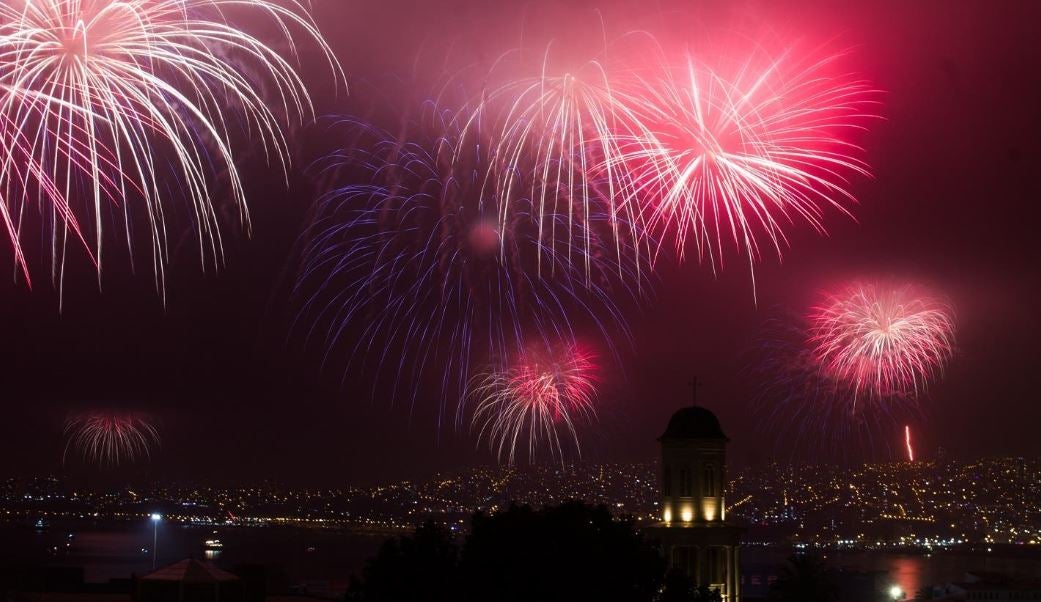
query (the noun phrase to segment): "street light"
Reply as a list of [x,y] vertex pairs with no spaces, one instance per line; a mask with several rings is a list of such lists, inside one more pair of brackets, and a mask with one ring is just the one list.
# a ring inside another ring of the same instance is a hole
[[162,520],[162,515],[158,513],[151,513],[150,518],[153,524],[153,554],[152,569],[156,570],[157,554],[157,530],[159,522]]
[[896,601],[904,599],[904,593],[898,585],[894,585],[889,588],[889,595],[892,600]]

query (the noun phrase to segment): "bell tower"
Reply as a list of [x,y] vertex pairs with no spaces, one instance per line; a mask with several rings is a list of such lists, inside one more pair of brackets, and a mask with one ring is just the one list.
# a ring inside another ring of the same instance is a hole
[[724,487],[726,480],[725,461],[726,445],[729,441],[722,432],[714,415],[704,408],[693,406],[676,413],[670,421],[669,426],[659,440],[661,444],[662,488],[662,521],[666,523],[721,523],[725,520]]
[[717,417],[705,407],[694,405],[680,409],[672,416],[664,433],[659,439],[661,446],[661,521],[652,529],[652,535],[659,540],[669,568],[685,571],[699,587],[705,585],[720,591],[725,602],[740,602],[739,543],[741,529],[726,522],[725,494],[726,478],[726,446],[729,440],[723,432]]

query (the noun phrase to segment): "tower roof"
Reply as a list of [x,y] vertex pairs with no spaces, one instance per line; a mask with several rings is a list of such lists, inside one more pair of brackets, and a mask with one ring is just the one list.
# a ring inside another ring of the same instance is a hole
[[674,439],[701,439],[729,441],[721,428],[718,418],[709,410],[700,406],[688,406],[677,411],[671,418],[665,431],[659,440]]
[[174,581],[200,583],[213,583],[229,581],[237,581],[239,578],[233,574],[218,569],[211,564],[192,559],[186,559],[161,568],[141,577],[144,581]]

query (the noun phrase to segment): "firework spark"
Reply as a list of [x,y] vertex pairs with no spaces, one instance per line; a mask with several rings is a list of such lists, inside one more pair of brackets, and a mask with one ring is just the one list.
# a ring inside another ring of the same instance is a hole
[[829,207],[849,215],[848,205],[854,202],[849,176],[868,176],[868,167],[858,156],[861,150],[846,139],[852,131],[863,129],[877,96],[868,83],[847,75],[833,75],[836,55],[801,63],[789,52],[760,65],[751,60],[730,77],[689,57],[682,69],[665,70],[662,76],[644,80],[639,93],[642,102],[633,105],[649,134],[617,141],[622,151],[606,158],[628,172],[633,184],[622,192],[630,195],[626,202],[662,243],[670,232],[679,257],[684,258],[691,238],[699,261],[708,261],[714,270],[724,266],[724,248],[732,243],[748,260],[750,271],[762,255],[762,246],[769,246],[780,258],[788,244],[786,228],[797,220],[805,221],[818,232],[825,232],[824,211]]
[[[485,365],[522,354],[530,344],[576,340],[577,332],[598,333],[609,347],[613,336],[628,337],[619,302],[638,293],[628,287],[636,278],[618,278],[614,265],[598,259],[610,255],[611,244],[592,239],[597,248],[606,248],[587,263],[593,273],[557,254],[550,268],[538,276],[538,229],[529,204],[511,203],[505,219],[480,191],[483,160],[478,146],[460,148],[450,115],[440,122],[415,124],[409,133],[417,143],[365,127],[369,134],[331,160],[331,169],[356,182],[362,177],[368,184],[351,184],[333,191],[319,203],[315,221],[303,237],[304,251],[295,293],[302,301],[299,321],[307,324],[307,337],[324,337],[328,362],[344,341],[350,341],[346,374],[359,357],[362,369],[375,369],[374,388],[382,375],[392,378],[390,397],[398,397],[400,386],[410,387],[413,404],[425,377],[441,379],[441,402],[465,399],[473,365]],[[561,233],[558,244],[568,243]]]
[[[239,118],[242,132],[267,151],[268,159],[285,169],[289,151],[280,124],[294,116],[310,115],[311,107],[306,87],[290,62],[270,45],[233,25],[232,16],[265,16],[290,43],[291,55],[297,52],[292,40],[306,37],[317,43],[339,75],[339,66],[301,3],[291,0],[0,0],[0,109],[18,141],[24,140],[34,161],[47,176],[46,192],[61,195],[51,203],[53,278],[62,282],[67,236],[90,224],[94,259],[100,274],[106,207],[116,207],[132,249],[135,206],[140,205],[153,250],[152,261],[158,287],[162,286],[169,234],[166,219],[176,208],[167,201],[173,188],[182,191],[204,266],[207,258],[222,259],[221,240],[210,175],[212,167],[223,172],[241,222],[248,227],[249,216],[232,146],[233,116]],[[7,199],[9,213],[19,213],[31,198]],[[271,88],[274,98],[262,98],[259,87]],[[83,199],[70,209],[71,199]]]
[[509,369],[489,371],[476,377],[470,392],[476,402],[471,424],[479,430],[479,438],[487,437],[489,446],[500,458],[514,464],[518,444],[526,437],[529,459],[534,460],[539,443],[544,441],[553,455],[563,456],[562,433],[570,435],[576,450],[580,453],[575,421],[580,418],[588,420],[595,417],[596,385],[596,357],[576,345],[560,352],[528,353]]
[[71,418],[66,422],[65,431],[67,441],[63,459],[67,458],[70,451],[77,450],[85,460],[107,467],[111,467],[149,457],[152,449],[159,444],[158,431],[150,418],[143,414],[100,411],[81,414]]
[[954,314],[947,303],[916,287],[910,286],[897,287],[855,282],[834,294],[829,294],[812,310],[809,342],[817,362],[831,377],[850,384],[858,395],[864,393],[876,397],[915,396],[941,371],[954,352]]

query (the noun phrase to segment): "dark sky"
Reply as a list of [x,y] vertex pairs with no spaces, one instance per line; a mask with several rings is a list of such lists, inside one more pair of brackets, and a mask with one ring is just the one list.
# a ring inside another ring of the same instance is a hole
[[[1038,228],[1041,156],[1041,6],[1036,2],[660,2],[568,2],[566,11],[537,3],[313,0],[321,24],[353,83],[409,74],[418,52],[435,53],[450,42],[476,57],[488,57],[519,43],[522,25],[537,34],[594,39],[601,27],[591,10],[602,7],[610,30],[647,29],[663,35],[696,37],[768,29],[778,35],[854,48],[855,67],[885,92],[883,116],[864,141],[875,178],[856,182],[858,224],[831,214],[827,238],[796,227],[782,266],[770,258],[757,267],[758,304],[740,262],[717,277],[693,263],[663,271],[657,297],[631,319],[637,340],[624,354],[627,380],[616,377],[603,385],[599,424],[582,432],[586,460],[650,459],[669,414],[689,400],[688,380],[693,372],[702,379],[701,400],[721,417],[738,464],[786,457],[758,433],[750,401],[756,385],[742,374],[746,355],[774,307],[802,310],[822,287],[852,277],[908,279],[946,293],[958,310],[958,350],[943,379],[929,390],[925,417],[914,422],[921,456],[941,445],[958,455],[1041,454],[1037,308],[1040,292]],[[229,222],[225,269],[202,274],[189,240],[175,246],[164,307],[146,270],[133,277],[124,256],[110,255],[100,290],[87,264],[73,260],[60,314],[55,291],[39,276],[32,290],[13,280],[0,287],[4,420],[0,421],[0,475],[61,470],[62,420],[72,410],[103,406],[150,411],[160,420],[164,443],[147,474],[159,476],[333,484],[349,481],[382,481],[493,460],[467,433],[435,427],[436,399],[423,399],[415,408],[371,399],[367,392],[340,387],[337,369],[321,372],[316,354],[288,335],[286,295],[294,266],[294,242],[315,193],[303,174],[308,157],[298,162],[288,191],[254,160],[246,166],[254,224],[248,239]],[[322,84],[329,76],[316,68],[309,75],[321,113],[344,113],[373,102],[365,84],[354,85],[351,96],[332,97]],[[884,445],[865,457],[891,457]]]

